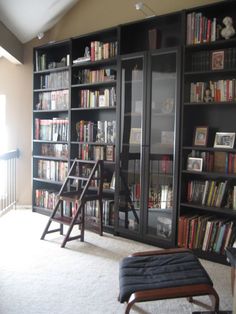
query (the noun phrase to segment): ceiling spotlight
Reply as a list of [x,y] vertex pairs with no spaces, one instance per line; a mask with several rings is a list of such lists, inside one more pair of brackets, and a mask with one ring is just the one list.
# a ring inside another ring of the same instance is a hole
[[44,36],[44,32],[39,32],[41,33],[38,33],[37,37],[40,41]]
[[156,15],[156,14],[152,8],[151,8],[146,4],[142,2],[138,2],[136,3],[135,4],[135,9],[142,12],[145,16],[146,17],[152,17]]

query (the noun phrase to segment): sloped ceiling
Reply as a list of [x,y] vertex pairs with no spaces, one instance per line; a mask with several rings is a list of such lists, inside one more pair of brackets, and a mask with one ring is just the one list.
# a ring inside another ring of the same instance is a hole
[[0,0],[0,21],[19,39],[21,43],[25,43],[31,40],[35,37],[40,33],[46,31],[56,24],[65,13],[80,0],[11,0]]

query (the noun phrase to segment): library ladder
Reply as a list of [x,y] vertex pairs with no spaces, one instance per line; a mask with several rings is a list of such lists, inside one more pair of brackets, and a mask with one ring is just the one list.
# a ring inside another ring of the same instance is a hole
[[[77,239],[84,241],[85,214],[85,204],[89,201],[98,201],[99,229],[100,236],[103,232],[103,223],[102,225],[103,217],[102,201],[103,183],[103,160],[93,161],[75,159],[61,188],[58,194],[56,203],[53,211],[48,221],[41,237],[43,240],[47,234],[55,232],[60,232],[61,236],[63,233],[63,226],[67,224],[68,228],[61,246],[64,248],[67,242]],[[76,235],[71,235],[74,225],[78,225],[80,233]],[[52,222],[59,223],[59,228],[53,229],[49,229]]]

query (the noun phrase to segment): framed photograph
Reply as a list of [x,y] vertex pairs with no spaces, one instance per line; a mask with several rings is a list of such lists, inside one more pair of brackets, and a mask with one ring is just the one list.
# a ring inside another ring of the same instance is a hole
[[217,148],[229,148],[229,149],[234,147],[235,137],[235,133],[223,133],[217,132],[215,136],[214,147]]
[[187,170],[193,171],[197,171],[201,172],[203,167],[203,159],[201,158],[189,157],[187,163]]
[[212,54],[212,59],[211,57],[212,65],[211,63],[212,70],[219,70],[224,69],[224,50],[219,50],[221,51],[213,51]]
[[195,146],[205,146],[207,145],[208,133],[208,127],[204,126],[199,126],[195,128],[193,144]]
[[141,144],[142,136],[142,129],[140,128],[131,128],[130,135],[130,141],[129,139],[130,144]]

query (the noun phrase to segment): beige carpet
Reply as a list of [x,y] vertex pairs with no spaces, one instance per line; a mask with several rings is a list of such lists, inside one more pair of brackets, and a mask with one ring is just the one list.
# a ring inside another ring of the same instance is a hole
[[[58,234],[47,235],[45,242],[39,239],[47,221],[47,217],[34,213],[29,210],[13,210],[0,218],[0,314],[115,314],[124,313],[124,306],[117,301],[118,291],[118,264],[120,259],[135,251],[154,249],[150,246],[108,234],[101,237],[90,232],[85,232],[85,242],[74,241],[68,244],[66,249],[60,248],[61,238]],[[229,267],[206,261],[201,261],[213,280],[220,297],[220,306],[222,310],[232,310],[232,300],[230,288],[230,271]],[[188,303],[186,299],[164,301],[148,302],[134,307],[131,313],[158,313],[162,314],[175,313],[190,313],[194,310],[201,310],[198,306]],[[206,300],[209,304],[207,296],[197,299]]]

